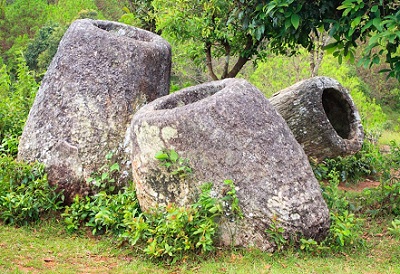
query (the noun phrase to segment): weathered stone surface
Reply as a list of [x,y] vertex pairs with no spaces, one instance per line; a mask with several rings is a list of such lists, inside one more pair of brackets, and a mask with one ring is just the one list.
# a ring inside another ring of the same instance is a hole
[[339,82],[331,78],[325,77],[314,77],[297,83],[292,86],[278,92],[269,100],[286,121],[298,141],[303,147],[307,155],[320,160],[327,157],[331,157],[342,156],[352,154],[360,150],[363,142],[364,135],[359,114],[349,93]]
[[130,160],[124,150],[129,149],[128,141],[125,137],[133,114],[143,101],[150,101],[161,96],[168,94],[171,60],[170,45],[160,37],[150,32],[114,22],[84,19],[75,21],[66,32],[59,46],[58,51],[48,69],[29,115],[19,146],[19,158],[28,161],[40,161],[46,165],[50,182],[65,190],[66,197],[71,198],[78,194],[88,194],[89,188],[84,182],[91,174],[106,162],[105,155],[112,151],[115,159],[119,163],[125,178],[121,178],[120,184],[124,184],[131,175]]
[[[207,182],[213,182],[216,195],[222,195],[226,188],[222,182],[228,178],[234,181],[244,218],[236,222],[231,222],[227,216],[220,221],[220,243],[224,245],[255,246],[267,251],[274,248],[264,232],[275,218],[288,234],[297,233],[317,239],[323,238],[329,227],[329,213],[320,191],[320,187],[314,176],[306,155],[295,139],[284,120],[276,111],[260,91],[244,80],[228,79],[220,81],[212,82],[188,88],[158,99],[143,107],[133,117],[131,129],[132,139],[132,162],[138,197],[141,207],[145,210],[158,204],[173,202],[179,205],[186,205],[195,199],[199,186]],[[173,149],[182,157],[189,159],[194,175],[186,180],[164,181],[158,164],[154,158],[155,154],[162,149]]]

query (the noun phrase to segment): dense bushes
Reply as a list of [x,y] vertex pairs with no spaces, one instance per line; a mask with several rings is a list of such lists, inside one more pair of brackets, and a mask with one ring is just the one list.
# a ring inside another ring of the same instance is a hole
[[340,181],[348,183],[355,183],[367,177],[376,177],[389,168],[384,164],[390,160],[388,159],[384,159],[377,146],[366,140],[363,144],[361,151],[357,152],[356,154],[344,157],[328,158],[317,164],[313,162],[313,168],[316,178],[321,181],[330,179],[330,172],[333,170],[338,173]]
[[[237,198],[232,181],[226,181],[227,186],[231,189],[223,199],[211,197],[212,183],[206,184],[202,187],[201,192],[196,203],[186,207],[179,207],[173,204],[157,207],[145,212],[141,212],[133,187],[128,188],[116,194],[108,194],[109,182],[104,182],[103,186],[106,190],[91,197],[80,198],[76,197],[72,205],[67,207],[62,215],[68,232],[73,232],[83,227],[90,227],[94,235],[106,233],[118,236],[121,240],[133,245],[138,245],[142,247],[144,252],[153,257],[163,257],[180,258],[188,251],[194,252],[198,251],[207,252],[214,249],[214,236],[217,230],[216,220],[223,212],[223,201],[237,210]],[[164,150],[157,153],[156,158],[162,166],[166,167],[171,176],[184,176],[190,174],[191,170],[185,159],[179,157],[175,151]],[[110,163],[107,169],[103,167],[103,175],[109,170],[115,171],[114,164]],[[110,177],[105,176],[105,180]]]
[[105,192],[101,192],[91,197],[80,198],[76,197],[72,205],[67,207],[62,215],[68,232],[74,232],[83,227],[88,227],[94,235],[105,233],[118,236],[120,240],[125,241],[132,245],[138,245],[142,247],[144,252],[153,257],[172,257],[181,258],[186,251],[199,251],[206,252],[214,249],[214,238],[217,228],[216,220],[222,213],[222,202],[210,195],[212,184],[205,184],[197,202],[187,207],[179,207],[173,204],[161,207],[157,207],[147,212],[141,212],[133,188],[128,188],[122,192],[110,195]]
[[[217,219],[224,213],[222,204],[229,203],[231,208],[236,208],[234,213],[240,218],[240,210],[237,206],[237,199],[232,182],[225,182],[231,189],[221,200],[211,196],[212,183],[204,186],[197,202],[190,206],[182,207],[170,204],[165,207],[158,207],[146,212],[141,212],[133,186],[114,194],[109,193],[109,183],[104,184],[105,190],[91,197],[76,197],[71,205],[66,207],[61,215],[67,231],[71,233],[88,229],[95,235],[105,234],[117,236],[121,241],[137,247],[151,257],[159,257],[177,260],[184,257],[187,252],[208,252],[214,249],[214,237],[217,230]],[[287,239],[283,230],[279,227],[279,223],[275,223],[265,233],[282,251],[284,247],[295,247],[302,251],[316,254],[345,251],[363,244],[361,236],[362,219],[380,214],[400,215],[400,181],[393,176],[376,189],[367,189],[356,199],[349,200],[343,191],[337,189],[342,175],[335,169],[341,165],[335,165],[330,167],[324,166],[326,183],[321,184],[323,196],[330,210],[331,225],[328,237],[319,243],[314,240],[303,238],[299,235],[295,238]],[[44,213],[62,210],[62,194],[56,192],[48,185],[43,166],[39,164],[26,164],[17,162],[11,157],[3,155],[0,159],[0,219],[5,223],[20,225],[39,220]],[[395,153],[381,159],[381,165],[392,167],[399,160]],[[397,234],[397,224],[395,221],[391,229]],[[366,153],[372,151],[366,148],[360,153]],[[393,151],[398,151],[398,147],[393,146]],[[114,165],[110,161],[108,169]],[[162,160],[160,164],[167,164]]]
[[44,171],[44,166],[40,164],[27,164],[15,161],[12,157],[2,156],[0,159],[0,220],[6,223],[19,225],[26,224],[30,222],[38,221],[43,214],[60,209],[62,200],[62,193],[55,193],[55,188],[50,186],[47,181],[47,176]]
[[16,74],[16,79],[13,81],[6,65],[3,64],[0,68],[0,154],[16,155],[18,143],[18,139],[22,132],[24,124],[38,89],[38,85],[28,68],[25,64],[24,59],[20,56]]

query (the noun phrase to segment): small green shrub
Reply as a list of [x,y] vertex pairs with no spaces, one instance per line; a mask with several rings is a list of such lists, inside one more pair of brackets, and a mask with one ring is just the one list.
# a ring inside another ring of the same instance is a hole
[[119,235],[125,230],[124,219],[126,214],[131,214],[135,215],[139,214],[140,210],[135,191],[131,187],[125,189],[115,194],[108,194],[104,191],[90,197],[86,197],[82,198],[76,195],[72,204],[66,207],[62,216],[64,219],[64,223],[67,231],[71,233],[76,231],[83,226],[90,227],[93,235],[108,233]]
[[179,207],[173,204],[163,207],[154,208],[148,212],[144,212],[137,216],[132,215],[125,218],[125,222],[127,229],[123,236],[132,245],[140,244],[144,245],[144,252],[153,257],[174,257],[175,260],[181,258],[186,251],[198,251],[207,252],[214,249],[213,238],[217,230],[217,224],[216,219],[221,215],[223,211],[221,203],[215,198],[211,197],[211,193],[212,184],[205,184],[198,200],[195,204],[187,207]]
[[340,181],[339,176],[339,172],[334,169],[329,172],[329,173],[327,177],[329,179],[328,183],[321,183],[322,194],[324,199],[327,204],[328,208],[332,211],[344,211],[349,209],[349,203],[345,196],[341,193],[340,193],[338,188]]
[[227,190],[222,198],[224,209],[225,216],[226,216],[232,220],[230,221],[234,221],[238,218],[243,218],[244,216],[239,205],[239,200],[237,196],[235,186],[233,181],[231,180],[226,180],[222,183],[227,186]]
[[375,146],[368,141],[365,141],[360,152],[353,155],[345,157],[327,158],[317,165],[312,163],[315,176],[320,181],[325,180],[329,180],[329,173],[331,170],[335,170],[339,173],[341,181],[346,182],[355,183],[368,176],[374,176],[381,172],[384,167],[384,159],[377,146]]
[[112,159],[113,157],[113,152],[110,152],[105,156],[106,160],[106,164],[99,168],[99,170],[91,174],[91,175],[87,180],[87,182],[95,192],[104,191],[108,193],[113,193],[116,191],[116,187],[119,183],[118,180],[120,176],[119,172],[120,168],[118,163],[113,163]]
[[363,204],[363,211],[373,216],[385,214],[392,214],[396,216],[400,216],[400,181],[396,178],[392,178],[392,179],[382,182],[379,188],[369,189],[363,190],[363,196],[359,198]]
[[136,198],[135,191],[131,189],[125,189],[125,191],[110,195],[105,192],[101,192],[91,197],[80,198],[76,196],[71,206],[66,207],[62,215],[67,232],[74,232],[83,227],[90,227],[94,235],[107,233],[119,236],[132,245],[142,246],[144,252],[152,257],[172,257],[179,260],[185,252],[198,250],[204,252],[213,250],[213,240],[217,227],[216,219],[220,216],[223,210],[221,201],[210,196],[212,184],[207,184],[202,187],[202,191],[197,202],[189,207],[179,207],[173,204],[163,207],[154,208],[147,212],[141,212]]
[[[140,247],[148,256],[156,258],[168,258],[174,261],[183,257],[186,252],[208,252],[214,249],[214,237],[217,231],[217,221],[223,212],[234,220],[242,217],[242,214],[233,181],[227,180],[223,182],[226,186],[225,194],[222,198],[212,197],[212,182],[203,185],[196,203],[185,207],[180,207],[173,204],[153,208],[146,212],[141,212],[134,189],[130,188],[116,194],[108,194],[107,191],[102,191],[91,197],[81,198],[77,196],[71,206],[66,207],[65,212],[62,214],[67,231],[74,232],[83,227],[90,227],[93,234],[109,233],[119,236],[122,240],[132,245]],[[191,169],[187,160],[182,158],[173,150],[163,150],[155,155],[162,167],[171,173],[167,176],[174,176],[178,178],[184,178],[191,174]],[[108,188],[107,184],[99,184],[99,189]]]
[[275,215],[272,219],[268,229],[265,230],[265,232],[270,241],[274,244],[277,250],[277,251],[281,251],[285,249],[291,243],[285,234],[285,230],[284,228],[279,226],[279,223],[276,216]]
[[328,176],[330,180],[328,185],[322,184],[322,193],[325,200],[330,211],[330,215],[331,223],[328,237],[322,242],[322,246],[326,246],[334,250],[341,250],[350,246],[350,247],[357,244],[362,244],[361,233],[361,228],[362,220],[358,218],[352,213],[349,212],[350,204],[344,195],[340,193],[338,189],[339,181],[339,173],[334,169],[330,171]]
[[160,165],[166,168],[168,173],[173,176],[183,179],[193,172],[192,171],[189,165],[189,163],[188,159],[183,158],[182,159],[174,149],[170,150],[164,149],[155,154],[155,158],[159,161]]
[[330,230],[328,238],[324,241],[324,245],[328,246],[334,250],[338,250],[339,251],[347,247],[353,247],[354,245],[363,244],[363,241],[361,237],[361,230],[362,220],[358,218],[352,213],[350,213],[346,210],[347,211],[331,212],[330,216],[331,218],[331,223]]
[[22,225],[39,220],[42,215],[47,212],[55,211],[61,208],[61,204],[63,199],[62,194],[55,192],[55,187],[49,186],[43,165],[37,163],[33,164],[28,164],[16,161],[11,157],[0,157],[0,219],[6,223],[11,224]]
[[391,225],[388,229],[389,233],[395,237],[395,238],[400,239],[400,219],[396,219],[391,222]]

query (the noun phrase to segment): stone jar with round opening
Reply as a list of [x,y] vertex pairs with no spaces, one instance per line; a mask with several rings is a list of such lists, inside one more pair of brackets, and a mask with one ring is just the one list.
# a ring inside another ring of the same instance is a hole
[[283,117],[292,131],[297,140],[302,146],[308,156],[320,160],[329,157],[343,156],[353,154],[357,152],[361,149],[364,137],[360,116],[356,107],[348,91],[337,81],[331,78],[325,77],[315,77],[299,82],[274,94],[270,100],[271,103]]
[[[188,88],[158,99],[140,109],[133,117],[131,129],[133,174],[139,202],[143,210],[148,210],[152,207],[172,203],[182,206],[186,206],[195,201],[198,196],[201,185],[212,181],[214,187],[212,192],[215,197],[222,197],[228,190],[223,180],[232,180],[235,185],[240,207],[244,216],[243,220],[232,213],[229,203],[224,206],[225,211],[219,222],[219,231],[218,242],[223,245],[248,246],[255,246],[264,250],[272,250],[274,246],[265,231],[275,222],[284,228],[286,238],[291,234],[299,234],[316,239],[323,239],[329,228],[329,213],[320,191],[320,187],[314,176],[306,155],[295,139],[284,120],[276,111],[261,92],[245,80],[233,79],[225,79]],[[156,153],[164,149],[176,151],[180,157],[188,159],[192,174],[182,179],[171,176],[155,158]]]
[[[125,137],[133,114],[142,104],[168,94],[171,63],[171,46],[157,34],[115,22],[97,20],[83,19],[74,21],[65,34],[43,80],[26,123],[19,145],[19,159],[31,162],[36,161],[43,162],[46,166],[49,182],[56,185],[63,190],[68,202],[77,194],[87,196],[94,188],[85,182],[95,172],[105,165],[110,165],[114,162],[119,163],[121,177],[115,178],[116,188],[126,185],[131,179],[131,166],[128,155],[129,143]],[[108,153],[114,154],[110,164],[105,157]],[[103,169],[100,173],[107,171]]]

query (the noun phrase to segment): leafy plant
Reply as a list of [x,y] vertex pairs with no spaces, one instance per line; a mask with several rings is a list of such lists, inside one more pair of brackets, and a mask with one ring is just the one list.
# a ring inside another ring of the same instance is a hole
[[362,243],[362,239],[360,238],[362,221],[353,214],[349,212],[350,204],[346,197],[340,194],[338,189],[339,181],[339,173],[334,169],[330,171],[328,177],[330,178],[329,185],[321,185],[323,191],[322,193],[330,211],[330,215],[331,223],[328,237],[322,242],[322,246],[327,246],[331,249],[336,250],[341,250],[347,247]]
[[[120,236],[122,240],[127,242],[134,246],[138,246],[148,255],[155,258],[162,257],[174,261],[184,257],[185,252],[208,252],[214,249],[214,237],[217,231],[218,219],[225,210],[234,218],[242,216],[235,187],[231,180],[225,180],[226,190],[223,197],[219,198],[212,196],[213,183],[204,184],[200,189],[200,193],[196,202],[189,206],[181,207],[171,203],[166,206],[159,206],[141,213],[134,189],[128,189],[117,194],[108,194],[102,191],[91,197],[80,198],[79,196],[75,197],[73,204],[65,209],[64,213],[62,214],[67,231],[73,232],[82,227],[90,227],[93,234],[109,233]],[[175,176],[183,178],[191,171],[187,160],[182,158],[173,150],[164,150],[156,154],[156,158],[160,160],[160,165],[167,169]]]
[[371,189],[365,189],[361,198],[363,203],[364,211],[374,216],[382,214],[393,214],[396,216],[400,216],[400,182],[397,178],[393,178],[382,182],[379,188]]
[[340,250],[348,246],[352,246],[357,243],[362,243],[362,239],[360,238],[361,230],[361,219],[356,218],[354,214],[350,213],[347,210],[342,212],[331,212],[331,220],[330,233],[325,243],[328,243],[329,246],[334,249]]
[[400,238],[400,219],[396,219],[391,222],[391,227],[388,227],[388,230],[390,234],[397,238]]
[[228,187],[227,190],[222,198],[223,203],[224,207],[225,215],[233,220],[237,218],[243,218],[244,216],[242,211],[239,205],[239,200],[237,196],[235,186],[233,181],[231,180],[225,180],[223,183]]
[[136,193],[131,187],[125,189],[115,194],[108,194],[103,191],[93,196],[89,197],[87,196],[83,198],[76,196],[72,204],[66,207],[62,216],[64,219],[64,223],[67,231],[71,233],[76,231],[83,226],[91,228],[92,234],[94,235],[108,233],[119,235],[126,229],[123,221],[127,213],[137,215],[140,211],[139,205],[136,197]]
[[62,208],[61,204],[63,200],[62,194],[55,191],[56,187],[49,186],[43,165],[37,163],[33,164],[28,164],[20,162],[16,162],[13,158],[4,156],[0,158],[0,219],[7,223],[20,225],[39,220],[44,213],[55,211]]
[[16,156],[18,152],[19,138],[16,136],[10,135],[12,136],[8,135],[2,139],[0,146],[0,155],[7,156],[7,155]]
[[338,188],[339,182],[340,184],[339,176],[339,172],[338,172],[334,169],[329,172],[328,176],[329,180],[328,184],[322,183],[321,184],[323,198],[324,198],[327,204],[328,208],[332,211],[332,210],[337,211],[344,211],[348,209],[349,207],[349,203],[345,197],[339,192]]
[[172,175],[172,176],[176,176],[182,179],[186,177],[188,175],[192,173],[192,170],[189,165],[189,161],[187,159],[179,157],[178,153],[174,150],[173,149],[169,150],[165,149],[156,153],[155,158],[160,161],[161,166],[167,167],[166,168],[168,173]]
[[266,233],[268,237],[275,246],[278,251],[282,251],[284,248],[288,246],[290,242],[285,234],[285,230],[283,227],[279,226],[278,216],[274,216],[271,220],[271,224],[270,224],[268,229],[265,230],[265,234]]
[[112,193],[115,191],[118,179],[120,168],[118,163],[112,163],[113,153],[114,152],[110,152],[105,156],[107,163],[102,166],[99,170],[95,172],[87,179],[87,183],[92,186],[95,190],[100,191],[106,191]]
[[165,207],[154,208],[148,212],[143,212],[137,217],[130,215],[126,216],[124,222],[128,229],[123,235],[124,239],[128,240],[130,244],[134,245],[139,244],[145,244],[144,252],[153,257],[170,257],[176,260],[182,257],[185,251],[189,250],[194,251],[208,252],[214,249],[213,242],[213,238],[217,230],[217,224],[216,219],[221,215],[223,211],[221,203],[215,198],[211,197],[212,184],[208,183],[203,186],[198,201],[193,205],[186,207],[178,207],[174,204],[170,204]]
[[315,175],[318,180],[329,180],[330,175],[329,173],[333,170],[338,173],[341,181],[346,182],[355,183],[366,177],[376,175],[384,169],[384,160],[378,148],[367,141],[363,145],[362,150],[354,155],[345,157],[327,158],[320,163],[314,166],[313,170]]
[[320,243],[310,238],[308,239],[304,238],[300,238],[300,250],[301,250],[307,253],[311,253],[312,254],[317,253],[317,254],[323,251],[329,250],[329,247],[324,245],[323,243]]

